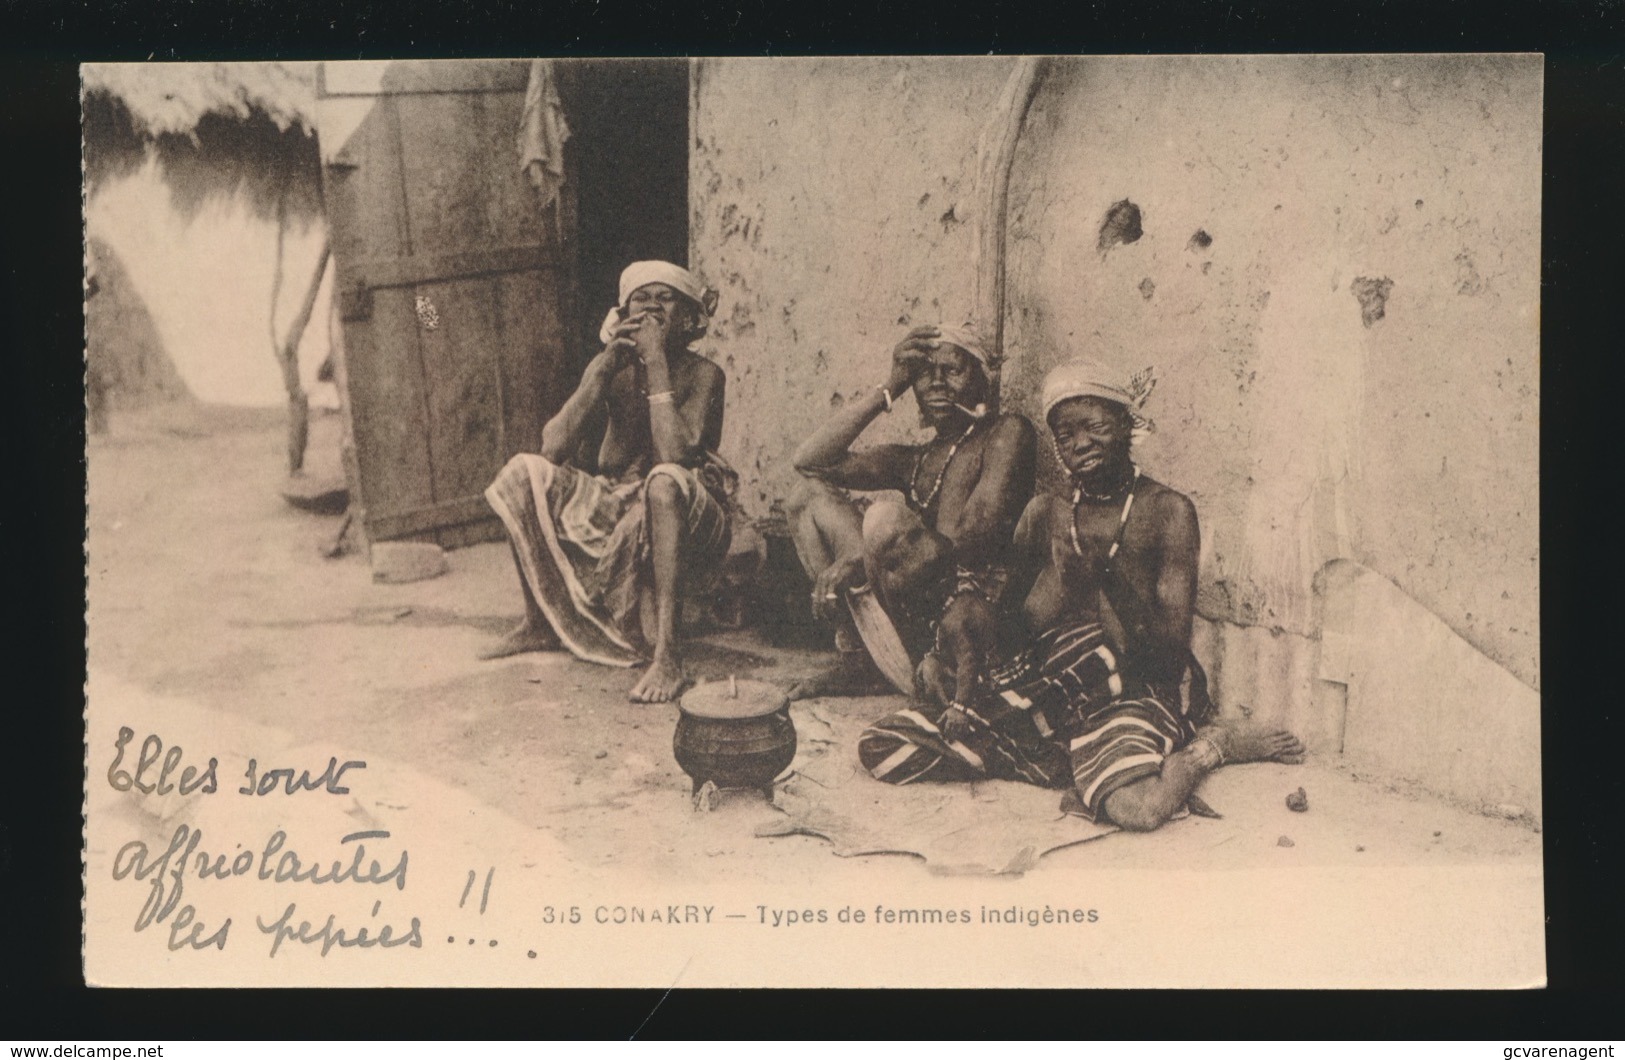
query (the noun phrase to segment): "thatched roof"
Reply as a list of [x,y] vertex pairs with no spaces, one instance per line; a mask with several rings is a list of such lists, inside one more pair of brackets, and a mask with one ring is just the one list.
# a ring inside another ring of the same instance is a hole
[[315,134],[315,63],[266,62],[201,62],[193,63],[151,63],[85,64],[81,70],[85,96],[102,92],[117,99],[128,110],[137,131],[153,138],[168,134],[192,134],[202,117],[212,114],[244,121],[262,113],[282,132],[294,127],[306,135]]
[[155,159],[170,187],[174,206],[191,216],[212,199],[242,195],[260,217],[290,217],[304,224],[321,215],[319,160],[316,146],[315,63],[197,63],[87,64],[81,68],[85,179],[91,192]]

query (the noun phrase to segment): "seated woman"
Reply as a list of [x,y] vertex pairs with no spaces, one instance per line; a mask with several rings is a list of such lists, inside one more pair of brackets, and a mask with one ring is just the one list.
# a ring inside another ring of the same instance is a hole
[[[1300,761],[1304,746],[1289,732],[1268,726],[1215,720],[1204,677],[1189,648],[1194,611],[1199,538],[1196,510],[1187,497],[1141,473],[1130,457],[1133,433],[1146,424],[1138,411],[1153,385],[1148,372],[1125,386],[1098,362],[1072,361],[1050,372],[1042,387],[1042,406],[1058,458],[1071,479],[1071,496],[1040,495],[1028,506],[1015,536],[1019,565],[1010,590],[1021,593],[1030,640],[992,668],[984,685],[963,689],[949,666],[940,667],[932,684],[946,707],[935,723],[918,711],[900,711],[864,730],[859,755],[874,777],[890,783],[995,777],[1070,789],[1062,808],[1131,830],[1152,830],[1188,806],[1202,777],[1225,762]],[[1188,673],[1191,695],[1181,694]]]
[[[798,553],[814,584],[813,611],[836,621],[837,663],[831,670],[791,689],[792,699],[889,691],[870,661],[846,611],[846,590],[869,585],[914,659],[935,645],[972,681],[992,643],[1007,572],[1004,566],[1014,526],[1033,489],[1037,433],[1021,414],[993,414],[988,355],[976,334],[959,328],[915,328],[893,349],[888,378],[865,399],[844,406],[797,449],[793,464],[808,481],[792,499],[789,515]],[[921,445],[885,444],[854,450],[859,435],[911,390],[931,440]],[[901,491],[906,503],[879,498],[862,509],[846,491]]]
[[[620,299],[600,329],[604,348],[589,364],[577,389],[543,430],[541,453],[515,455],[485,494],[508,529],[525,601],[525,618],[485,658],[564,647],[583,660],[629,667],[652,655],[648,669],[629,693],[634,702],[673,700],[687,681],[676,625],[681,579],[715,566],[727,554],[731,533],[729,514],[737,477],[715,452],[723,426],[725,378],[722,369],[690,348],[703,335],[716,298],[687,270],[666,262],[646,261],[627,266],[620,279]],[[580,459],[596,445],[596,461]]]

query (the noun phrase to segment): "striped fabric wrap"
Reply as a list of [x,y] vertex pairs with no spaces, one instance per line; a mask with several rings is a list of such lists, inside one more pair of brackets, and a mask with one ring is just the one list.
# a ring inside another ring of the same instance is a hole
[[674,481],[683,500],[685,550],[682,569],[690,577],[712,569],[725,557],[731,540],[731,524],[714,468],[689,469],[673,464],[659,464],[645,475],[619,485],[532,453],[513,456],[484,494],[505,525],[528,588],[564,645],[579,659],[611,666],[633,666],[647,657],[639,609],[644,590],[652,588],[646,515],[647,483],[662,475]]
[[876,779],[899,784],[922,780],[1010,779],[1047,787],[1074,787],[1077,799],[1068,806],[1097,821],[1104,799],[1123,785],[1160,773],[1163,760],[1194,738],[1195,727],[1176,688],[1158,689],[1125,678],[1098,622],[1048,630],[1026,649],[991,673],[987,688],[971,706],[971,730],[958,740],[948,740],[930,718],[913,708],[896,712],[865,728],[859,742],[859,759]]

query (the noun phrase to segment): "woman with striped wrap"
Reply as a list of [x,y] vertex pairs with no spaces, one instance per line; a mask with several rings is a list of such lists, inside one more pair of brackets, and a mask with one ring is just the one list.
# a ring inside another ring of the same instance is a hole
[[1139,411],[1155,382],[1147,370],[1124,386],[1099,362],[1079,360],[1060,365],[1043,382],[1042,410],[1059,460],[1071,479],[1070,496],[1040,495],[1029,504],[1016,533],[1017,572],[1009,585],[1030,634],[974,687],[959,687],[951,668],[932,658],[922,668],[923,691],[946,707],[934,721],[920,710],[901,710],[873,724],[860,737],[859,756],[874,777],[890,783],[994,777],[1069,789],[1063,809],[1131,830],[1152,830],[1192,804],[1200,779],[1223,763],[1260,760],[1301,761],[1304,746],[1291,733],[1268,726],[1217,720],[1201,668],[1190,652],[1200,530],[1191,500],[1143,474],[1130,457],[1133,436],[1151,427]]

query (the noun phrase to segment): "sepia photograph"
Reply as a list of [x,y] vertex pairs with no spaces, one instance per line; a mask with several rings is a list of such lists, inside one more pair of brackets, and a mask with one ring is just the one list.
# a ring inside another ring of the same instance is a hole
[[81,67],[88,510],[84,973],[91,986],[1535,988],[1545,985],[1539,513],[1543,58],[1535,54],[545,58],[87,64]]

